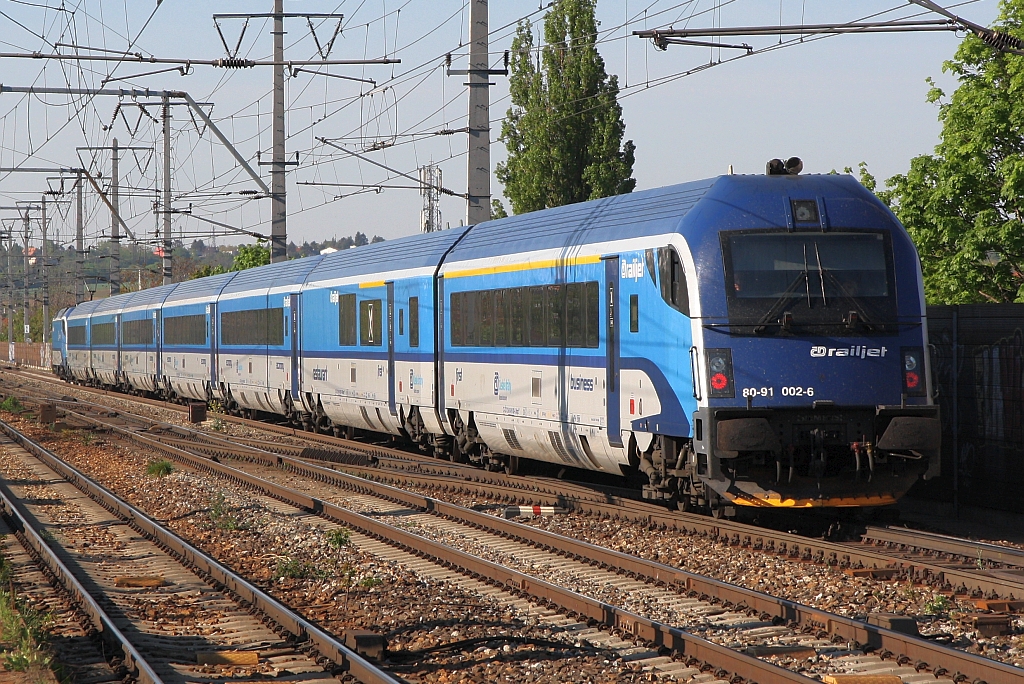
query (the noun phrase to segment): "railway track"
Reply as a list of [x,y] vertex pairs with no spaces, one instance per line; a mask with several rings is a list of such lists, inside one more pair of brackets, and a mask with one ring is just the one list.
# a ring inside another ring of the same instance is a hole
[[6,476],[0,487],[0,497],[11,525],[89,619],[93,628],[122,653],[114,663],[134,680],[150,684],[222,679],[240,676],[271,676],[281,681],[332,682],[341,674],[368,684],[394,683],[399,681],[323,631],[11,427],[0,422],[0,446],[4,453]]
[[[613,551],[356,477],[300,458],[229,441],[220,437],[94,406],[99,415],[89,415],[83,402],[60,404],[70,420],[107,430],[146,449],[158,449],[196,468],[215,473],[309,510],[314,510],[378,538],[387,534],[326,500],[270,480],[266,472],[255,474],[253,468],[286,470],[289,478],[296,476],[346,489],[346,503],[391,516],[441,518],[442,523],[410,519],[440,538],[466,537],[501,554],[503,558],[527,558],[534,564],[545,562],[536,555],[541,551],[566,557],[579,566],[566,572],[608,574],[591,580],[597,584],[618,584],[622,594],[645,594],[653,603],[676,604],[680,616],[696,613],[717,616],[711,631],[726,631],[730,640],[743,642],[745,651],[769,656],[801,649],[830,656],[836,667],[903,674],[930,672],[988,682],[1019,681],[1021,670],[873,624],[847,618]],[[663,624],[605,606],[599,612],[567,599],[555,586],[521,574],[509,574],[507,566],[502,572],[502,584],[609,625],[613,629],[690,656],[694,649]],[[416,550],[465,572],[481,574],[480,563],[460,556],[454,563],[443,550],[429,547]],[[866,653],[865,649],[892,656],[892,662]],[[400,510],[379,507],[381,501],[402,506]],[[211,461],[234,459],[237,468]],[[401,544],[410,547],[408,536]]]

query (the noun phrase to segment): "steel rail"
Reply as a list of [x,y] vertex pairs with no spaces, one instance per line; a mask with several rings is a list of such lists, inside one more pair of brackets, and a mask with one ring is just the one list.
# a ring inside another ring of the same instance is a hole
[[[674,511],[649,503],[608,495],[593,497],[593,491],[567,482],[542,488],[531,486],[538,480],[530,479],[531,485],[520,490],[529,493],[534,502],[541,496],[548,496],[547,503],[564,507],[574,512],[629,520],[692,534],[702,534],[804,560],[839,566],[895,568],[903,577],[929,583],[939,588],[979,598],[1024,599],[1024,582],[1020,578],[992,575],[976,569],[949,567],[932,563],[928,559],[910,558],[857,544],[845,544],[780,532],[743,523]],[[257,429],[265,429],[361,452],[379,458],[388,458],[397,452],[393,449],[357,443],[325,435],[317,435],[292,428],[234,417],[226,419]],[[474,469],[479,475],[473,476],[475,487],[490,488],[518,479]],[[89,391],[133,401],[139,400],[101,389],[85,388]],[[435,459],[408,454],[411,463],[439,462]],[[166,403],[147,400],[152,405],[168,407]],[[577,499],[571,495],[582,490],[585,494]],[[382,471],[375,479],[390,479]]]
[[[199,442],[185,442],[184,447],[166,445],[153,438],[89,416],[72,412],[78,419],[93,422],[148,447],[161,449],[173,455],[198,450],[201,469],[225,472],[230,477],[292,504],[326,515],[343,509],[209,459],[238,458],[283,468],[309,478],[434,514],[464,524],[655,583],[665,583],[706,600],[716,600],[737,610],[748,610],[781,623],[797,624],[808,630],[855,642],[859,646],[886,652],[938,673],[961,673],[974,680],[995,684],[1019,682],[1024,673],[1018,668],[970,653],[945,647],[922,638],[915,637],[652,561],[462,507],[454,504],[343,473],[254,447],[240,447],[225,440],[222,445]],[[518,589],[539,582],[530,576],[518,576]],[[197,454],[190,454],[189,465],[195,465]],[[380,537],[378,532],[362,529]],[[445,547],[447,553],[456,551]]]
[[[227,465],[209,457],[194,454],[182,448],[165,444],[158,440],[97,418],[65,410],[79,420],[90,421],[144,448],[157,450],[195,469],[219,476],[358,531],[472,577],[481,578],[516,595],[527,596],[542,603],[553,604],[571,614],[620,630],[654,645],[728,671],[745,679],[767,684],[788,682],[806,684],[811,680],[805,676],[661,623],[434,541],[342,507],[291,489]],[[269,458],[287,458],[264,451]]]
[[0,503],[6,516],[12,521],[12,528],[22,532],[28,544],[46,567],[88,616],[92,625],[108,643],[120,648],[125,658],[126,666],[142,684],[164,684],[162,679],[103,609],[95,598],[61,560],[57,554],[41,536],[38,523],[9,488],[4,480],[0,478]]
[[1024,569],[1024,550],[986,542],[959,538],[937,533],[891,527],[879,527],[869,526],[861,537],[864,543],[895,545],[937,553],[963,557],[972,562],[980,560]]
[[146,513],[126,502],[4,421],[0,420],[0,429],[14,441],[38,458],[62,477],[146,536],[164,547],[235,594],[243,601],[253,606],[290,633],[314,646],[319,655],[332,661],[365,684],[398,684],[400,680],[369,662],[316,625],[302,617],[204,552],[193,546],[149,517]]
[[[472,476],[460,474],[454,477],[472,477],[474,486],[488,489],[503,496],[528,492],[535,504],[540,496],[548,496],[544,503],[564,507],[574,512],[629,520],[692,534],[702,534],[808,561],[858,568],[895,568],[903,577],[929,583],[942,589],[980,598],[998,598],[1012,600],[1024,598],[1024,582],[1020,578],[994,575],[975,569],[950,567],[862,545],[833,542],[772,530],[738,522],[670,510],[661,506],[617,496],[593,496],[594,490],[566,482],[536,487],[537,479],[522,480],[531,484],[520,488],[508,483],[520,479],[473,469],[478,474]],[[396,454],[396,450],[353,442],[330,436],[304,432],[295,428],[228,416],[226,420],[258,429],[265,429],[302,439],[308,439],[386,459]],[[442,463],[430,457],[407,454],[410,464]],[[131,401],[140,399],[95,388],[82,389]],[[176,406],[153,400],[142,400],[151,405],[182,410]],[[391,476],[382,471],[374,478],[398,480],[411,475]],[[500,492],[497,487],[508,487],[512,492]],[[402,472],[409,473],[414,469],[408,468]],[[445,464],[445,468],[458,466]]]

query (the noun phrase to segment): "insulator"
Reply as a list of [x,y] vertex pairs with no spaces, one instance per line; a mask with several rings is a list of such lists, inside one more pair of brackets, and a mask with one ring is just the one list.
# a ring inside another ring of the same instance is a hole
[[1024,41],[1011,35],[996,31],[985,31],[980,34],[980,38],[988,45],[998,50],[1004,50],[1011,49],[1024,50]]
[[250,68],[255,66],[255,61],[239,58],[223,58],[214,61],[213,66],[231,69]]

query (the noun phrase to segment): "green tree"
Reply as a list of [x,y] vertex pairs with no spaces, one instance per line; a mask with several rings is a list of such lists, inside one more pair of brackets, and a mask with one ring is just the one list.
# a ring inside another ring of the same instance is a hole
[[240,271],[256,267],[270,264],[270,249],[264,246],[264,240],[258,240],[256,244],[250,245],[240,245],[232,263],[231,271]]
[[[938,104],[942,133],[934,154],[914,158],[907,173],[889,179],[880,197],[889,204],[912,235],[921,255],[927,300],[931,303],[1024,302],[1024,81],[1024,56],[999,52],[971,33],[964,39],[952,59],[944,63],[942,70],[955,76],[958,85],[950,98],[932,82],[928,100]],[[1024,0],[1002,0],[996,30],[1024,39]]]
[[516,214],[629,192],[636,186],[632,174],[635,147],[632,141],[622,142],[625,130],[618,101],[618,78],[608,75],[596,45],[598,23],[595,17],[596,0],[558,0],[544,18],[544,47],[535,46],[532,25],[528,20],[519,23],[511,52],[509,84],[512,104],[502,125],[500,140],[507,146],[508,160],[496,166],[496,177],[505,185],[505,194]]

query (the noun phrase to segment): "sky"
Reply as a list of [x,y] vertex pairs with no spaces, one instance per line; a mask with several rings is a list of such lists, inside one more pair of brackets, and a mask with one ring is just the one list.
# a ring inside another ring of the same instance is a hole
[[[950,93],[956,82],[941,70],[964,36],[953,32],[852,35],[803,40],[774,36],[726,39],[754,46],[754,55],[736,49],[676,46],[661,51],[631,32],[648,28],[718,27],[939,18],[901,0],[844,2],[825,0],[598,0],[599,48],[609,73],[618,76],[626,137],[636,143],[636,189],[658,187],[727,173],[763,173],[768,158],[801,156],[806,173],[824,173],[865,162],[879,180],[906,171],[913,156],[930,153],[939,139],[938,106],[926,102],[928,76]],[[361,233],[394,238],[419,232],[422,198],[416,189],[380,189],[327,184],[411,185],[407,179],[318,141],[318,137],[413,177],[421,165],[438,163],[444,188],[466,192],[466,134],[437,135],[466,125],[467,103],[463,76],[445,76],[445,54],[452,54],[452,68],[466,68],[468,7],[465,0],[285,0],[285,12],[342,13],[341,26],[328,56],[332,59],[401,59],[401,64],[310,67],[375,84],[298,72],[286,80],[288,153],[299,158],[288,174],[288,238],[298,244]],[[134,146],[120,157],[122,214],[137,238],[148,244],[155,239],[154,189],[162,183],[162,144],[159,107],[142,106],[156,98],[91,96],[0,94],[0,167],[68,167],[85,165],[109,178],[110,152],[81,147]],[[227,56],[212,13],[271,12],[273,1],[115,0],[0,0],[0,53],[75,52],[69,45],[200,61]],[[269,168],[255,165],[259,152],[270,156],[272,67],[228,70],[193,63],[190,73],[141,74],[170,66],[126,62],[68,62],[0,57],[0,83],[6,86],[183,89],[211,109],[213,121],[269,184]],[[270,201],[251,197],[257,187],[200,120],[177,105],[172,108],[173,230],[175,238],[235,243],[252,239],[199,220],[200,216],[252,232],[270,234]],[[530,18],[539,32],[544,11],[534,1],[490,0],[490,49],[492,66],[499,67],[519,21]],[[304,18],[286,19],[286,59],[316,60],[334,35],[338,19],[313,19],[315,36]],[[220,19],[220,31],[230,49],[240,44],[239,57],[269,59],[272,44],[269,19]],[[12,206],[63,186],[56,174],[0,172],[0,206]],[[492,167],[506,156],[497,135],[509,103],[506,77],[491,77]],[[71,193],[52,199],[50,233],[66,244],[74,234]],[[110,214],[91,191],[86,193],[86,237],[91,242],[109,236]],[[999,9],[995,0],[957,4],[955,12],[979,24],[991,24]],[[465,200],[446,196],[441,200],[442,224],[455,226],[465,219]],[[17,211],[0,209],[3,224],[15,222]],[[502,189],[492,175],[492,194],[500,198]]]

